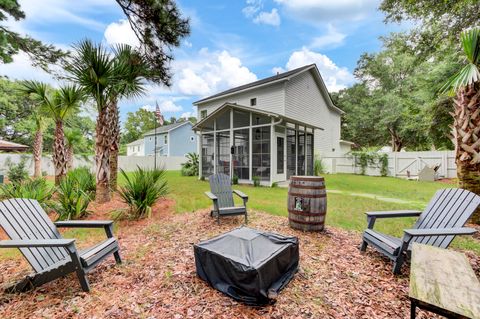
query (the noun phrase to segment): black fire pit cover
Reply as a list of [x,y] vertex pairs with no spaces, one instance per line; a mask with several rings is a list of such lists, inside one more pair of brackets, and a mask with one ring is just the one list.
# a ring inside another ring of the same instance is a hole
[[195,263],[198,276],[207,282],[216,289],[237,300],[252,305],[264,305],[274,302],[279,291],[284,288],[293,277],[298,268],[299,262],[299,246],[297,237],[288,237],[276,234],[263,232],[246,227],[241,227],[200,243],[194,246]]

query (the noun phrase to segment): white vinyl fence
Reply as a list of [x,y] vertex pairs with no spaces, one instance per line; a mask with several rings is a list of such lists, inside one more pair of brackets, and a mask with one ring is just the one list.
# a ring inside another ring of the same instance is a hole
[[[431,167],[436,165],[440,165],[438,172],[440,178],[456,178],[455,151],[424,151],[422,152],[395,152],[387,153],[389,158],[388,173],[389,176],[406,178],[409,171],[411,177],[416,177],[420,171],[427,165]],[[359,174],[361,169],[359,166],[355,166],[354,158],[350,155],[330,153],[322,155],[322,159],[328,173],[348,173]],[[379,167],[373,166],[369,166],[366,171],[366,175],[375,176],[380,176],[380,171]]]
[[[120,168],[126,171],[133,171],[138,166],[145,168],[154,168],[154,156],[119,156],[119,168]],[[6,164],[8,160],[14,163],[18,163],[22,157],[26,157],[27,161],[27,166],[31,174],[33,174],[33,160],[31,154],[6,154],[0,154],[0,174],[6,172]],[[182,156],[173,157],[157,156],[157,167],[162,167],[168,170],[180,170],[182,163],[186,162],[186,158]],[[95,166],[93,156],[83,157],[76,156],[74,160],[74,167],[88,166],[94,170]],[[50,156],[42,157],[42,171],[49,175],[54,175],[54,168],[52,160]]]

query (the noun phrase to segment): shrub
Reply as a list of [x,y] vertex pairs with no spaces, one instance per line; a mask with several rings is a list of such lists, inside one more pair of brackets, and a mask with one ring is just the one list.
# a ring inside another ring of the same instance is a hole
[[381,176],[385,177],[386,176],[388,175],[388,154],[384,153],[378,156],[378,161],[380,166],[380,170]]
[[187,161],[187,162],[181,164],[181,172],[182,176],[198,176],[199,172],[199,158],[198,154],[194,153],[189,153],[186,155]]
[[254,187],[259,187],[260,185],[260,177],[258,176],[253,176],[253,183]]
[[277,188],[278,186],[278,182],[274,182],[273,184],[272,182],[271,188]]
[[234,175],[232,179],[232,184],[237,185],[238,183],[239,178],[238,177],[237,175]]
[[49,208],[51,205],[50,200],[53,193],[53,187],[51,187],[47,184],[46,180],[42,178],[36,179],[28,179],[21,182],[13,182],[6,184],[0,184],[0,190],[1,194],[0,196],[2,199],[17,198],[21,198],[34,199],[38,201],[44,208]]
[[355,166],[360,166],[360,174],[365,175],[368,167],[372,167],[379,168],[381,176],[388,176],[388,155],[384,153],[379,153],[375,150],[366,148],[358,151],[350,152],[354,157]]
[[314,165],[314,175],[316,176],[320,176],[320,175],[325,173],[325,166],[322,158],[318,155],[315,156]]
[[67,173],[67,177],[73,182],[77,184],[78,188],[87,194],[93,199],[95,195],[96,187],[96,179],[94,174],[88,167],[84,166],[83,167],[79,167],[72,170]]
[[21,157],[20,161],[17,163],[13,163],[10,158],[6,159],[5,163],[7,167],[7,174],[6,174],[10,182],[15,183],[19,183],[24,181],[28,179],[29,175],[28,171],[26,167],[27,158],[25,157]]
[[137,166],[137,170],[131,173],[126,173],[123,169],[121,172],[125,180],[125,185],[119,189],[119,194],[122,199],[129,207],[128,217],[132,219],[138,219],[143,218],[146,216],[151,216],[151,208],[159,198],[167,194],[168,191],[167,182],[165,178],[165,171],[162,169],[143,169]]
[[84,190],[82,185],[77,181],[75,174],[73,176],[67,174],[60,182],[57,188],[57,198],[55,210],[58,215],[57,220],[81,219],[89,214],[88,207],[89,204],[93,198],[91,194]]

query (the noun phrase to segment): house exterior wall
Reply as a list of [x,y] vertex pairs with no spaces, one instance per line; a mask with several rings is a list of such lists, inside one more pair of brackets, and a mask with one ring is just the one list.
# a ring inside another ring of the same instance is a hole
[[185,154],[192,152],[196,152],[197,144],[197,135],[193,132],[191,124],[187,124],[170,131],[169,142],[170,143],[169,148],[169,156],[185,156]]
[[251,106],[254,108],[258,108],[262,110],[277,113],[283,115],[284,111],[285,99],[284,82],[280,82],[269,86],[252,89],[244,93],[240,92],[229,96],[217,99],[213,101],[208,101],[198,104],[197,107],[198,114],[197,118],[201,120],[201,110],[207,110],[207,116],[221,106],[226,102],[235,103],[239,105],[250,107],[250,99],[256,98],[256,106]]
[[142,139],[137,143],[133,145],[127,145],[127,156],[143,156],[145,155],[144,140]]
[[312,74],[313,70],[309,70],[291,78],[286,84],[285,91],[285,116],[289,117],[308,124],[323,128],[325,130],[315,130],[314,143],[315,152],[321,153],[334,151],[339,151],[340,129],[340,119],[341,115],[337,112],[330,109],[326,102],[327,97],[323,96]]
[[[170,130],[169,132],[157,134],[157,146],[160,150],[158,154],[162,156],[183,156],[187,153],[192,152],[196,152],[196,141],[197,137],[195,133],[193,132],[191,123],[187,123]],[[155,139],[155,135],[148,135],[144,137],[145,145],[145,156],[154,155]],[[194,139],[190,140],[192,136]],[[166,136],[166,143],[165,144],[165,138]]]

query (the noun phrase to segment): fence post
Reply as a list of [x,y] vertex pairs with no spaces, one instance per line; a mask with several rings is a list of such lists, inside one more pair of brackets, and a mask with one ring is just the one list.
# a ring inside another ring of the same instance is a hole
[[392,152],[393,158],[393,177],[396,177],[397,175],[397,152]]

